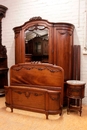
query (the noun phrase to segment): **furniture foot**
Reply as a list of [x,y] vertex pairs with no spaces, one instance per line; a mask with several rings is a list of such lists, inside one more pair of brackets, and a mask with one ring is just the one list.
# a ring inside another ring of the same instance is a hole
[[11,112],[13,112],[13,108],[11,108]]
[[58,114],[61,116],[62,114],[63,113]]
[[46,113],[46,119],[48,119],[48,113]]
[[62,108],[59,114],[61,117],[62,113]]

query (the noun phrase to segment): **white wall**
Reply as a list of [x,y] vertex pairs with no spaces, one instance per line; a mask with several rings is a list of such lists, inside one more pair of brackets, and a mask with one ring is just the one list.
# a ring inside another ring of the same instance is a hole
[[[87,40],[85,37],[87,33],[87,26],[86,28],[87,21],[85,18],[85,14],[87,6],[87,0],[0,0],[0,4],[6,6],[8,9],[6,13],[6,17],[2,19],[2,44],[6,46],[7,47],[8,63],[8,67],[9,67],[15,63],[15,50],[14,37],[14,33],[13,29],[14,27],[22,25],[25,21],[27,21],[31,18],[35,16],[40,16],[44,19],[46,19],[51,22],[67,22],[71,23],[75,25],[74,38],[74,44],[78,44],[81,45],[81,80],[85,81],[86,83],[87,84],[87,55],[83,55],[84,44],[85,44]],[[87,85],[86,86],[85,93],[85,97],[83,101],[84,104],[87,104]]]

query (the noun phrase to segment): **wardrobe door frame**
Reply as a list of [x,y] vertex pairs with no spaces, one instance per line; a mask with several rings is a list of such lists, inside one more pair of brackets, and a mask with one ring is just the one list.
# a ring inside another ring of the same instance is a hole
[[72,79],[73,69],[73,37],[74,25],[67,23],[58,23],[54,25],[54,64],[55,64],[62,67],[64,70],[64,79],[65,81],[71,79]]
[[24,39],[25,35],[25,31],[29,28],[33,26],[45,26],[43,27],[48,28],[49,36],[49,46],[48,44],[49,48],[49,51],[48,49],[49,54],[49,58],[48,63],[49,63],[53,64],[54,60],[53,62],[54,55],[53,57],[54,53],[53,38],[53,24],[47,21],[48,20],[44,20],[42,19],[38,20],[38,18],[35,20],[36,19],[30,20],[22,25],[22,26],[17,27],[13,28],[13,29],[15,33],[15,64],[22,63],[26,62],[25,61],[25,40]]

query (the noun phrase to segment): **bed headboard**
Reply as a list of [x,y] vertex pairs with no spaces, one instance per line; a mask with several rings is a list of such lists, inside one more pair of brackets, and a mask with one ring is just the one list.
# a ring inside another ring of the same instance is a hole
[[61,67],[46,63],[37,63],[32,62],[30,63],[22,63],[14,65],[10,68],[10,85],[20,85],[24,84],[29,85],[34,85],[49,86],[53,86],[58,87],[63,85],[64,79],[64,73],[62,68]]

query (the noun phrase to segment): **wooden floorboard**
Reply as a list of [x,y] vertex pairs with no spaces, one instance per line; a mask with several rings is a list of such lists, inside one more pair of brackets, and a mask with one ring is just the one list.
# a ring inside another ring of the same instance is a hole
[[79,113],[75,112],[70,112],[72,113],[67,114],[67,112],[66,108],[63,109],[63,113],[62,116],[56,115],[49,115],[49,119],[47,121],[44,114],[37,113],[33,112],[26,111],[14,109],[13,113],[12,114],[10,108],[6,108],[5,105],[5,99],[4,97],[0,97],[0,130],[87,130],[87,106],[83,105],[83,108],[82,115],[80,118]]

